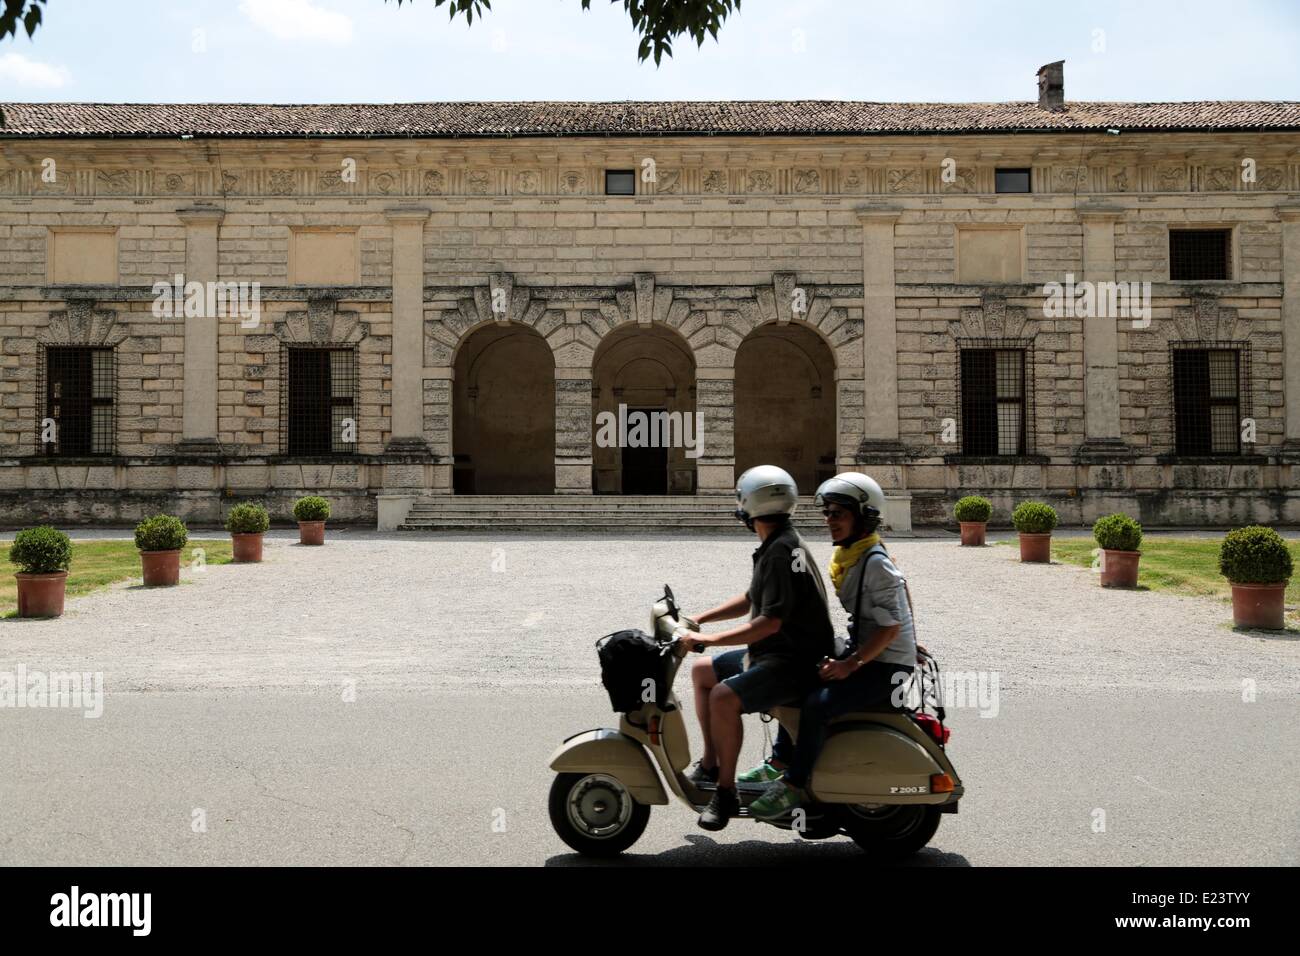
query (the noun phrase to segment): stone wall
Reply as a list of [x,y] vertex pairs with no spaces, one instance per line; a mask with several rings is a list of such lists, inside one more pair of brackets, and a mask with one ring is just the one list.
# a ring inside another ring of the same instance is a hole
[[[815,335],[833,357],[828,389],[837,427],[830,449],[810,451],[810,425],[760,445],[871,472],[888,488],[912,492],[917,523],[946,522],[951,501],[968,491],[989,494],[1002,520],[1017,501],[1033,496],[1057,503],[1069,523],[1122,507],[1158,524],[1298,519],[1300,404],[1286,405],[1284,383],[1300,381],[1300,137],[1290,134],[1142,134],[1091,138],[1042,136],[472,141],[228,141],[216,166],[203,144],[168,141],[22,141],[0,153],[0,515],[0,520],[127,520],[164,505],[207,520],[241,497],[281,503],[312,489],[332,495],[339,519],[373,520],[375,494],[450,493],[464,412],[462,349],[480,329],[526,327],[544,340],[556,387],[540,420],[554,421],[552,491],[589,494],[601,469],[618,470],[593,447],[591,420],[603,399],[599,352],[616,336],[654,330],[684,344],[674,401],[706,415],[706,453],[697,461],[673,460],[703,493],[727,492],[754,420],[790,398],[771,357],[773,389],[737,410],[736,357],[749,336]],[[54,462],[38,456],[38,359],[41,343],[112,344],[116,357],[116,454],[111,460]],[[1243,455],[1212,461],[1179,460],[1173,448],[1169,347],[1197,340],[1249,346],[1249,417],[1255,438]],[[1031,350],[1032,425],[1026,454],[996,461],[971,459],[945,437],[945,423],[959,420],[958,341],[1011,341]],[[282,355],[293,344],[348,346],[358,355],[357,446],[350,460],[290,460],[280,454]],[[180,319],[154,314],[152,285],[181,273],[192,279],[259,283],[262,312],[252,328],[233,317]],[[1151,321],[1047,316],[1043,286],[1070,276],[1152,283]],[[1170,282],[1167,230],[1190,224],[1233,229],[1233,278],[1225,282]],[[48,251],[56,230],[114,230],[116,281],[52,284]],[[303,235],[337,234],[338,281],[315,281]],[[603,195],[604,169],[641,169],[655,167],[630,198]],[[1032,168],[1032,195],[993,194],[996,166]],[[31,173],[46,155],[60,160],[53,183]],[[1241,154],[1258,160],[1255,183],[1235,175]],[[355,182],[338,175],[342,156],[357,161]],[[969,280],[992,263],[1011,278]],[[945,180],[939,164],[951,156],[959,175]]]

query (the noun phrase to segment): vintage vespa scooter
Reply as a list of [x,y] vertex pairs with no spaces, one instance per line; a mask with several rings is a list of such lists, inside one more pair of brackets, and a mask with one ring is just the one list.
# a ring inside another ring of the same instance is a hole
[[[699,630],[692,620],[682,621],[671,589],[665,586],[664,596],[653,605],[651,633],[665,659],[666,700],[651,701],[621,715],[619,729],[594,729],[568,738],[553,755],[549,766],[558,773],[550,790],[549,807],[553,829],[568,846],[585,855],[607,857],[623,852],[634,844],[647,826],[651,806],[669,804],[666,788],[697,813],[709,802],[713,791],[695,785],[685,772],[690,763],[689,743],[680,704],[671,690],[681,662],[690,651],[689,627]],[[925,711],[922,688],[922,712],[903,709],[848,714],[833,721],[809,784],[816,803],[770,823],[813,840],[845,834],[878,859],[900,859],[924,847],[936,832],[941,813],[956,813],[964,788],[944,748],[949,730]],[[797,735],[798,707],[780,707],[773,714],[793,734]],[[761,792],[740,790],[741,819],[751,819],[745,806]],[[936,667],[930,658],[920,670]]]

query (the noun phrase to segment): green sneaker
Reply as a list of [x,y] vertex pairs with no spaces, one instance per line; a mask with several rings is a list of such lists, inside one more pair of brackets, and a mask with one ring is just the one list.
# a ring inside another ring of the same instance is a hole
[[801,790],[788,785],[781,779],[767,789],[764,793],[749,804],[748,808],[750,815],[758,819],[768,820],[780,818],[788,815],[802,804],[804,796]]
[[765,760],[763,763],[737,776],[736,781],[739,786],[752,788],[756,787],[763,788],[781,778],[783,771],[777,769]]

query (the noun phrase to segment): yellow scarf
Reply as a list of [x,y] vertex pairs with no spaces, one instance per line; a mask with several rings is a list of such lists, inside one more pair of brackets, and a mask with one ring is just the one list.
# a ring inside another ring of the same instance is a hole
[[881,540],[879,534],[874,533],[859,540],[847,547],[837,546],[829,566],[829,572],[834,586],[838,590],[841,585],[848,570],[852,568],[868,550],[879,544]]

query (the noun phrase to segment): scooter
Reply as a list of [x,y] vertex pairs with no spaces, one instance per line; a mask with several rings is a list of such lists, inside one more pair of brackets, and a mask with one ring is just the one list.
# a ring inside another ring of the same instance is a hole
[[[923,680],[920,710],[905,708],[847,714],[833,721],[809,783],[814,802],[776,820],[760,820],[815,840],[844,834],[877,859],[897,860],[917,852],[933,838],[943,813],[956,813],[965,790],[945,749],[949,729],[927,711]],[[662,598],[653,604],[651,634],[666,659],[667,697],[621,715],[618,729],[599,728],[568,737],[553,755],[549,766],[557,773],[549,794],[550,819],[557,834],[571,849],[588,856],[612,857],[630,848],[645,831],[652,806],[669,804],[667,790],[697,813],[711,800],[712,788],[699,787],[685,772],[691,761],[686,727],[678,700],[671,691],[678,670],[692,646],[688,633],[699,626],[682,616],[668,585]],[[780,706],[771,714],[797,738],[799,709]],[[752,819],[746,807],[761,791],[737,790],[741,801],[740,819]],[[928,655],[917,672],[937,674],[937,666]]]

